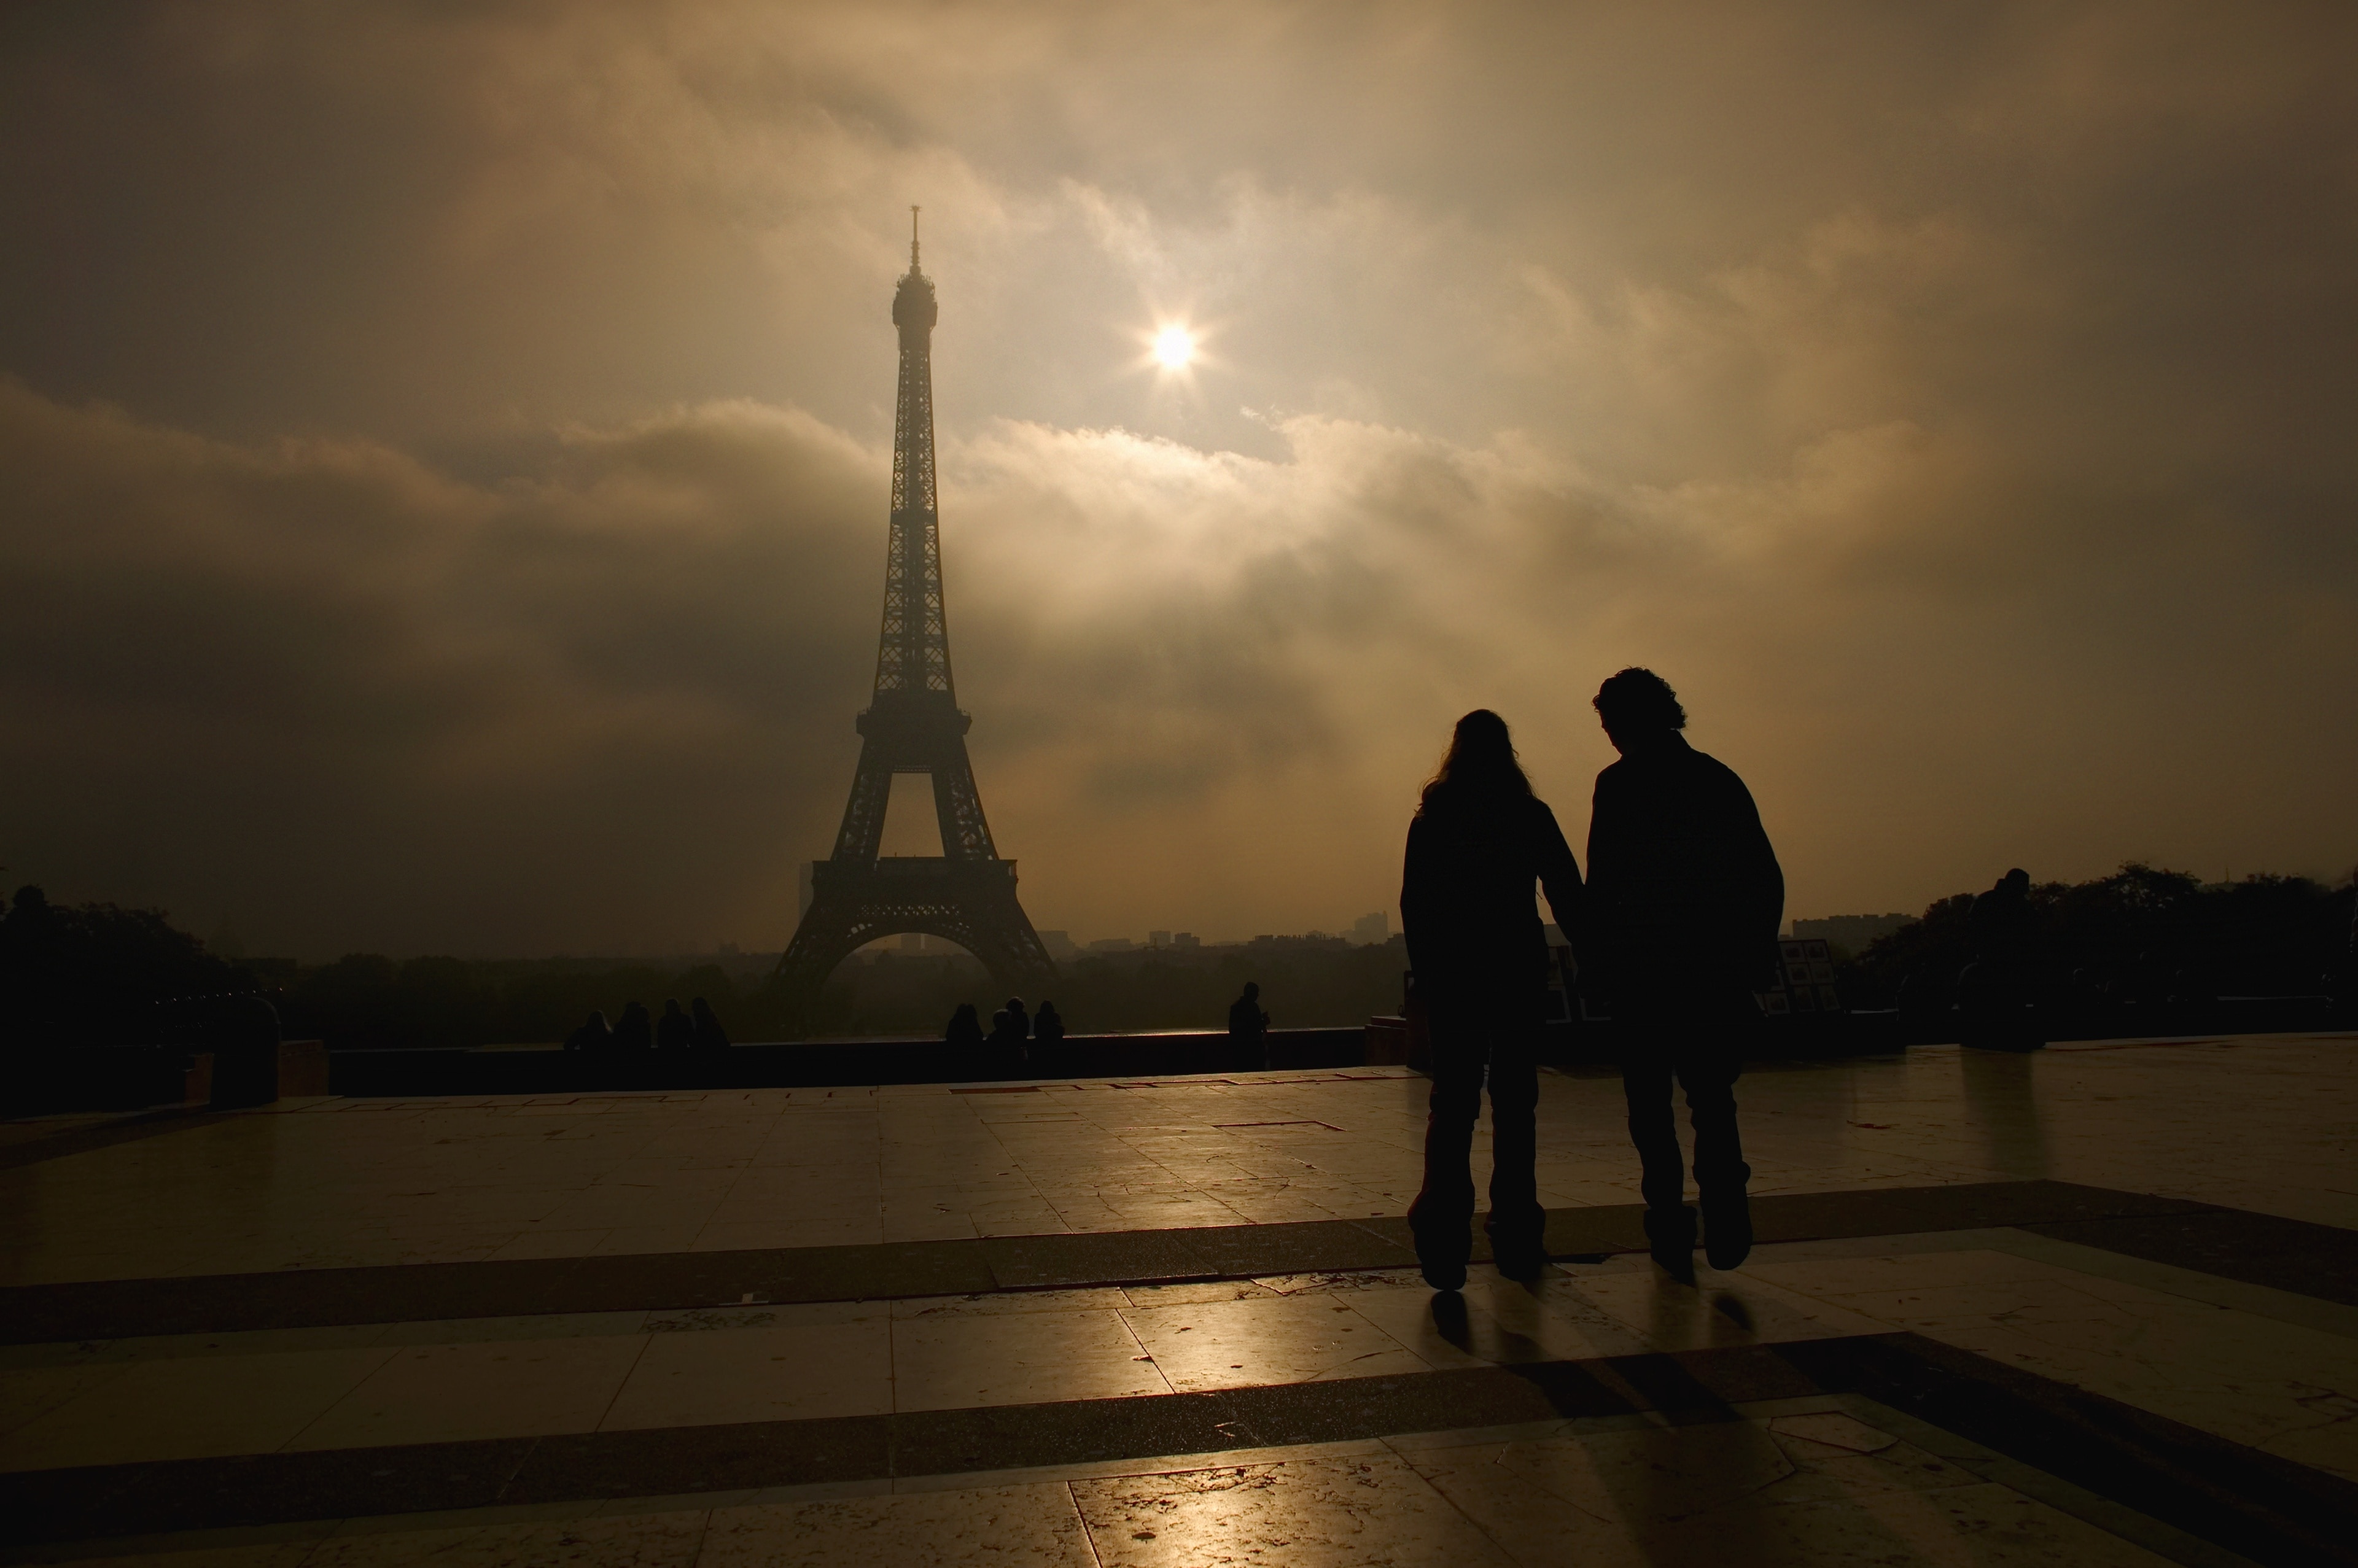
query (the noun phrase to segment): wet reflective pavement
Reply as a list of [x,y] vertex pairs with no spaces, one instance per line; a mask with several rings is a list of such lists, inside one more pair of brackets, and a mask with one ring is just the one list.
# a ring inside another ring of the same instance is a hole
[[[2358,1487],[2356,1039],[2323,1036],[2074,1046],[2021,1057],[1933,1051],[1747,1075],[1738,1090],[1758,1195],[1792,1195],[1746,1267],[1682,1286],[1610,1239],[1637,1194],[1614,1079],[1550,1075],[1541,1088],[1541,1185],[1560,1232],[1604,1238],[1528,1285],[1477,1267],[1464,1297],[1436,1297],[1383,1249],[1414,1187],[1423,1081],[1388,1069],[960,1094],[955,1087],[287,1105],[38,1156],[41,1124],[9,1125],[0,1324],[35,1325],[82,1285],[141,1305],[141,1332],[87,1336],[49,1317],[0,1348],[0,1535],[12,1557],[202,1563],[2083,1563],[2348,1561]],[[710,1271],[784,1257],[862,1282],[780,1301]],[[546,1297],[466,1316],[448,1305],[494,1277]],[[979,1277],[930,1288],[919,1261],[979,1246]],[[288,1312],[273,1288],[350,1281],[330,1311]],[[209,1291],[259,1303],[249,1316],[196,1321]],[[1346,1224],[1364,1247],[1333,1266]]]

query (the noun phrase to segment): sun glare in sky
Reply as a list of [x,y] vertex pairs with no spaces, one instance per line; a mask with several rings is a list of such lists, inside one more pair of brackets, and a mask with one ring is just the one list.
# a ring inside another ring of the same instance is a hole
[[1165,368],[1174,370],[1184,368],[1193,360],[1195,350],[1195,340],[1193,334],[1183,327],[1170,326],[1160,330],[1153,341],[1153,353],[1158,362]]

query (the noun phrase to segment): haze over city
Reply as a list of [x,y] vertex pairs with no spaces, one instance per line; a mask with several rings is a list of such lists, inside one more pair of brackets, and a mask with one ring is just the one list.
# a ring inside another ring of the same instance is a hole
[[1758,800],[1798,915],[1914,909],[2017,865],[2069,881],[2138,858],[2212,876],[2263,869],[2338,878],[2358,859],[2358,587],[2350,421],[2358,346],[2346,11],[2288,6],[1087,7],[691,5],[310,7],[226,5],[18,11],[0,33],[0,802],[10,881],[235,926],[253,951],[526,954],[778,948],[795,927],[798,868],[833,842],[873,668],[893,418],[892,288],[923,205],[952,643],[981,794],[1033,923],[1077,937],[1327,930],[1395,901],[1402,828],[1455,717],[1495,707],[1576,844],[1606,744],[1587,698],[1620,665],[1657,667]]

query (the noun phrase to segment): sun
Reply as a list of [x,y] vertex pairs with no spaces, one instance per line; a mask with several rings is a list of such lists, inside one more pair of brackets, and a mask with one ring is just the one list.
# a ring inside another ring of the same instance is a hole
[[1176,370],[1184,368],[1193,361],[1196,346],[1195,335],[1183,327],[1171,326],[1162,329],[1153,340],[1152,350],[1155,359],[1166,369]]

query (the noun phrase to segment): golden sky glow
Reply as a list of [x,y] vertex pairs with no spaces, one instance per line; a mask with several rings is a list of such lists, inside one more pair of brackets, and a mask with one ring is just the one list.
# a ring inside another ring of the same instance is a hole
[[[45,9],[0,38],[0,862],[60,898],[161,903],[202,931],[227,915],[256,950],[498,953],[780,946],[795,921],[797,862],[827,852],[849,784],[880,604],[896,350],[888,312],[916,202],[942,311],[934,352],[951,635],[983,798],[1037,924],[1090,935],[1332,929],[1393,901],[1407,812],[1455,715],[1497,707],[1577,844],[1606,747],[1585,701],[1614,667],[1651,664],[1686,697],[1695,740],[1752,782],[1803,914],[1914,908],[2021,863],[2039,878],[2093,876],[2133,856],[2196,870],[2345,871],[2358,856],[2358,456],[2347,432],[2358,369],[2350,7],[2165,5],[1498,6],[957,6],[638,1],[544,7],[178,5]],[[1165,324],[1203,339],[1182,368],[1154,349]]]

